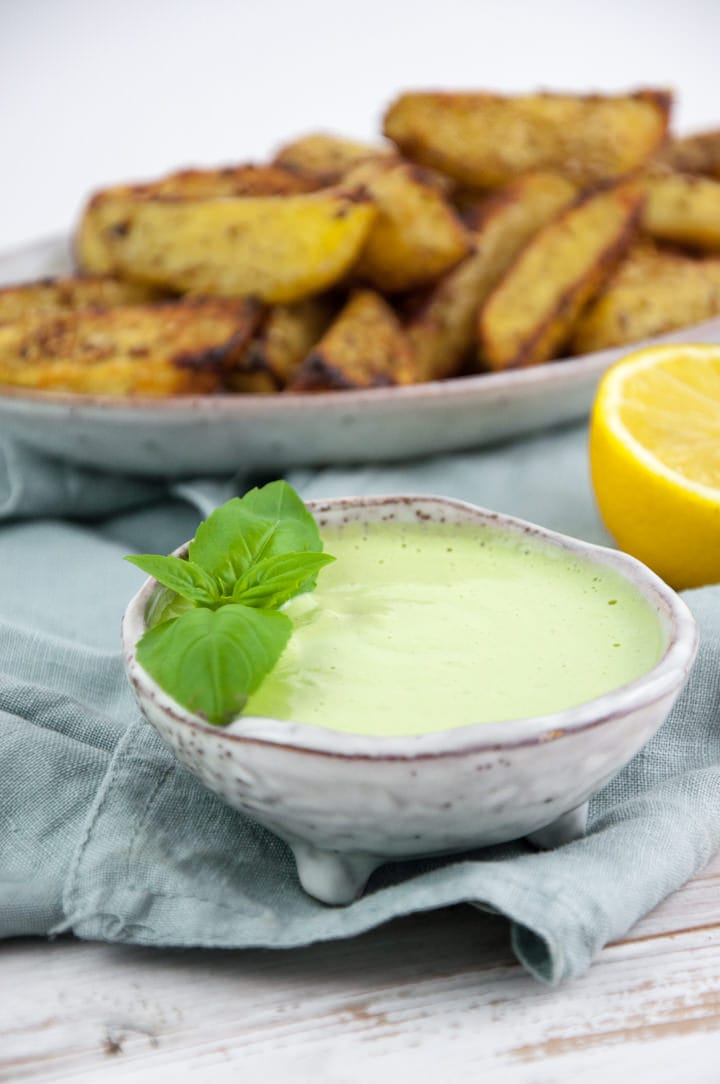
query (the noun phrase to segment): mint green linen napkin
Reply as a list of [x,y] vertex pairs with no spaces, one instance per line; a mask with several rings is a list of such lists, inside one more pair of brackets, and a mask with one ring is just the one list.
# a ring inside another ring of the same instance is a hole
[[[514,952],[533,975],[550,984],[585,971],[600,948],[695,873],[720,845],[720,585],[685,595],[700,624],[702,650],[688,686],[661,732],[593,802],[587,838],[547,853],[534,853],[521,842],[448,859],[389,864],[374,874],[365,896],[347,908],[327,908],[302,894],[288,849],[271,834],[220,802],[181,767],[138,713],[125,682],[118,647],[119,616],[142,577],[120,557],[130,550],[167,551],[191,535],[197,523],[215,504],[259,481],[250,477],[163,485],[77,471],[0,441],[0,808],[0,936],[72,932],[83,938],[154,945],[288,947],[353,935],[396,916],[464,901],[493,907],[512,920]],[[608,541],[594,510],[587,474],[584,430],[581,426],[499,448],[386,467],[291,472],[287,477],[306,497],[396,492],[439,493],[466,499],[598,542]]]

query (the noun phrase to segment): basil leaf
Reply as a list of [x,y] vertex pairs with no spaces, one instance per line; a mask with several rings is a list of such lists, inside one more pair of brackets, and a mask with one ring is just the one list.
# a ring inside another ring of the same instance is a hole
[[216,725],[226,725],[242,710],[248,698],[274,666],[282,653],[291,634],[292,624],[287,615],[271,610],[261,610],[237,604],[228,604],[216,610],[197,608],[147,631],[138,644],[137,657],[140,664],[171,697],[185,707]]
[[188,555],[193,562],[203,568],[219,582],[223,593],[230,595],[236,581],[256,559],[267,555],[277,529],[276,523],[255,515],[244,508],[240,499],[235,498],[215,511],[198,527],[195,538],[188,547]]
[[233,601],[248,606],[270,608],[278,608],[290,599],[315,587],[318,573],[323,567],[335,559],[329,555],[318,553],[289,553],[266,558],[254,564],[243,577],[238,580],[233,591]]
[[188,551],[190,560],[201,566],[220,581],[224,589],[230,593],[236,580],[245,573],[254,561],[288,552],[322,552],[323,546],[316,522],[294,490],[286,482],[273,482],[260,489],[253,489],[242,498],[234,498],[217,509],[200,525]]
[[182,597],[166,587],[160,586],[152,594],[145,612],[145,622],[147,628],[151,628],[160,623],[179,616],[193,608],[194,603],[187,599]]
[[243,505],[249,512],[279,523],[274,553],[295,551],[322,551],[323,545],[316,521],[294,489],[285,481],[274,481],[262,487],[251,490],[242,498]]
[[200,605],[211,605],[220,599],[220,590],[216,580],[203,568],[191,561],[172,556],[166,556],[145,554],[125,557],[125,559],[156,579],[160,583],[182,597]]

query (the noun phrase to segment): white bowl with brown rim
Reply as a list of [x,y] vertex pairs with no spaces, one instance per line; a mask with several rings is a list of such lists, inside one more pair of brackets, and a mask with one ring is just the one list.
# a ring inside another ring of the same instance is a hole
[[616,775],[660,727],[685,683],[697,649],[696,625],[685,603],[651,571],[631,557],[459,501],[434,497],[398,496],[336,499],[308,503],[321,528],[343,522],[388,520],[470,524],[532,534],[547,544],[618,573],[645,598],[656,615],[664,648],[657,664],[637,679],[592,700],[554,714],[499,722],[472,723],[412,737],[380,737],[340,732],[306,724],[242,715],[226,728],[211,725],[170,698],[137,662],[136,645],[146,629],[145,614],[158,583],[149,578],[131,601],[124,616],[122,634],[127,673],[141,711],[186,766],[219,797],[279,835],[292,849],[302,887],[312,896],[332,905],[349,902],[362,892],[372,871],[387,860],[451,853],[526,837],[542,847],[565,843],[584,833],[588,799]]

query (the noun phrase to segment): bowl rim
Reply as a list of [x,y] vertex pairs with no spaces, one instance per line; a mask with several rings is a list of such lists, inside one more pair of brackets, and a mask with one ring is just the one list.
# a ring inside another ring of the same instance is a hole
[[[137,661],[135,647],[145,628],[144,612],[158,581],[149,576],[127,605],[122,621],[122,644],[127,675],[139,702],[149,698],[170,723],[193,730],[215,740],[273,746],[298,753],[377,760],[408,760],[491,752],[551,742],[607,723],[651,705],[681,688],[695,659],[698,642],[697,623],[685,602],[648,567],[626,553],[570,536],[517,517],[454,498],[421,494],[393,494],[378,496],[344,497],[310,500],[305,503],[319,522],[359,520],[368,509],[376,514],[392,506],[411,510],[418,521],[446,521],[432,512],[451,512],[456,522],[473,522],[530,535],[605,567],[611,567],[644,596],[668,624],[667,648],[656,664],[643,675],[600,696],[554,713],[495,722],[470,723],[439,731],[409,736],[375,736],[338,731],[310,724],[253,716],[240,716],[226,727],[214,726],[180,705],[161,689]],[[175,556],[185,555],[188,541],[174,551]]]

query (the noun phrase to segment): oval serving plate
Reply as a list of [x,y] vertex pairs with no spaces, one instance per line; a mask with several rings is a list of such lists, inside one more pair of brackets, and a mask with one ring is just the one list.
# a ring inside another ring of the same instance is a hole
[[[136,398],[129,401],[112,397],[36,391],[0,385],[0,431],[37,449],[73,462],[129,474],[178,476],[261,468],[275,471],[296,466],[394,460],[459,450],[521,435],[582,418],[587,414],[600,376],[619,356],[648,343],[683,341],[720,342],[720,317],[640,343],[525,369],[401,387],[298,395],[187,396],[164,399]],[[69,272],[72,266],[67,239],[55,238],[0,255],[0,285]]]

